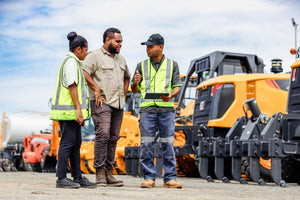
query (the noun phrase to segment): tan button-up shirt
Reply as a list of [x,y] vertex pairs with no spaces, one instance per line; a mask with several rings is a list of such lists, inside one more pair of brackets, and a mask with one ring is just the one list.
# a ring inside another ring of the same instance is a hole
[[[100,88],[102,97],[107,101],[105,103],[110,106],[119,109],[123,109],[125,105],[124,86],[124,78],[130,79],[130,72],[127,65],[125,58],[120,54],[115,54],[114,57],[107,51],[103,47],[93,51],[88,54],[85,59],[83,63],[83,68],[92,78]],[[94,90],[89,87],[89,94],[90,100],[95,100]]]

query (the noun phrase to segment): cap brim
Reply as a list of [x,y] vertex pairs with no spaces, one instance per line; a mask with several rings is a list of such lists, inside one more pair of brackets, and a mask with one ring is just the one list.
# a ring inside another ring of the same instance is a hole
[[147,41],[145,42],[141,42],[141,45],[146,45],[150,46],[155,45],[155,43]]

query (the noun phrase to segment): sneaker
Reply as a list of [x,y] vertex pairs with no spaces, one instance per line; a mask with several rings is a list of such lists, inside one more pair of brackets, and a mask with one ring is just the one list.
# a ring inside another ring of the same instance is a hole
[[163,187],[168,188],[177,188],[181,189],[182,187],[182,183],[177,181],[174,179],[173,179],[169,181],[168,182],[164,183]]
[[58,179],[56,182],[56,188],[66,188],[73,189],[77,189],[81,186],[79,185],[81,184],[73,182],[72,180],[67,178],[62,178],[64,179]]
[[151,179],[146,179],[146,181],[145,179],[141,185],[141,188],[151,188],[155,187],[155,181],[154,181]]
[[95,183],[90,182],[87,178],[83,176],[84,177],[78,178],[74,178],[73,182],[78,183],[79,183],[81,187],[92,188],[98,187],[97,186],[97,184]]

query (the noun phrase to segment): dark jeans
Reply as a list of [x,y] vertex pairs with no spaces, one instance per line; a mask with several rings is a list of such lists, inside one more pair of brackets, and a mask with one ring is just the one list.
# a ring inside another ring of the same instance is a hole
[[56,176],[60,179],[65,178],[67,173],[68,159],[70,159],[71,173],[72,177],[77,178],[77,177],[81,177],[80,162],[80,148],[82,140],[81,137],[81,126],[75,121],[59,121],[60,127],[60,132],[61,138],[58,155],[57,167]]
[[123,109],[117,109],[107,105],[107,104],[103,103],[102,107],[97,107],[94,100],[89,103],[91,103],[91,113],[95,128],[95,132],[94,155],[94,168],[98,168],[105,167],[108,169],[113,169],[113,165],[114,161],[116,145],[118,139],[123,117]]
[[140,161],[143,171],[144,179],[150,179],[155,180],[156,176],[156,168],[154,164],[153,144],[156,134],[156,128],[158,127],[160,139],[160,142],[162,146],[163,159],[164,179],[165,183],[173,179],[176,179],[177,174],[176,167],[176,162],[173,144],[174,140],[175,122],[175,116],[174,112],[154,113],[141,112],[140,117],[140,124],[141,142]]

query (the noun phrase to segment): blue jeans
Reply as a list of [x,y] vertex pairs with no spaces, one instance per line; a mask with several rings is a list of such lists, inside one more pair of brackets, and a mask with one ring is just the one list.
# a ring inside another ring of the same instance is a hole
[[174,150],[173,143],[174,139],[175,121],[175,112],[155,113],[150,113],[142,112],[140,115],[140,122],[141,144],[140,159],[142,170],[143,168],[144,179],[150,179],[155,180],[156,176],[156,169],[154,164],[153,147],[154,140],[156,133],[156,127],[158,127],[159,132],[160,136],[160,140],[162,147],[163,158],[164,178],[164,182],[167,182],[173,179],[176,179],[177,174],[176,167],[176,163]]

